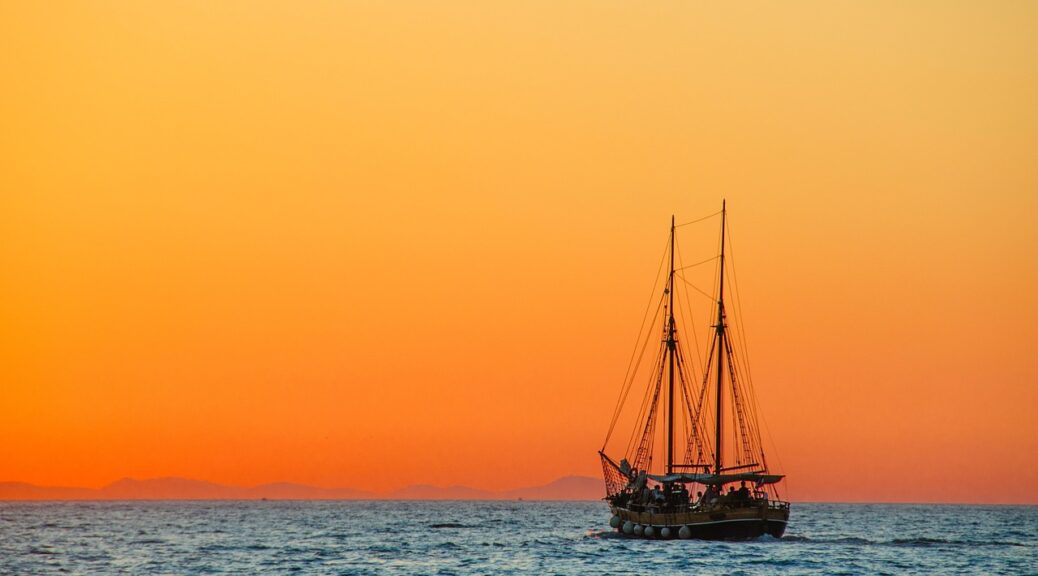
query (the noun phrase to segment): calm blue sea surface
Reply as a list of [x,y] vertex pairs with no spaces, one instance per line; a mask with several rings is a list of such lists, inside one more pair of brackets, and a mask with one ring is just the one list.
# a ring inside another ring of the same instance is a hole
[[733,543],[690,541],[650,541],[621,538],[608,530],[609,513],[603,503],[490,502],[94,502],[30,503],[0,502],[0,575],[92,574],[563,574],[848,574],[1038,574],[1038,507],[984,506],[796,504],[785,538]]

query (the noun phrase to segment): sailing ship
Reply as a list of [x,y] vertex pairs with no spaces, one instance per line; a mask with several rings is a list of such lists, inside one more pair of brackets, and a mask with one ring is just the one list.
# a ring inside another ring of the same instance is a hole
[[[725,305],[726,262],[725,253],[727,214],[724,202],[719,213],[678,226],[671,218],[668,254],[670,263],[663,290],[659,292],[660,275],[633,355],[600,456],[603,468],[608,502],[611,511],[610,526],[622,534],[639,538],[735,540],[756,538],[766,534],[781,538],[789,519],[790,504],[780,498],[779,485],[785,476],[768,471],[755,401],[740,323]],[[719,214],[721,219],[720,254],[696,264],[675,267],[675,232],[679,227],[711,219]],[[693,357],[678,330],[692,312],[691,298],[706,295],[711,301],[710,344]],[[630,403],[637,409],[632,433],[623,456],[614,460],[605,452],[621,417]],[[710,295],[687,280],[686,269],[716,261],[716,291]],[[636,380],[642,379],[641,360],[653,346],[657,352],[640,403],[627,402]],[[674,298],[679,291],[676,279],[683,284],[680,298]]]

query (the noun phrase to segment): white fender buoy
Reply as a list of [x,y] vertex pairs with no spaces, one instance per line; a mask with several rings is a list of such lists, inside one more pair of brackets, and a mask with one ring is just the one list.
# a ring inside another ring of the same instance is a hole
[[651,526],[646,526],[644,530],[644,536],[648,538],[651,538],[655,536],[655,529],[654,527],[650,525]]
[[667,527],[663,527],[660,532],[661,537],[664,538],[670,538],[672,534],[671,528]]
[[643,536],[644,532],[644,528],[641,524],[636,524],[634,527],[634,535],[639,536]]
[[691,529],[687,525],[681,527],[678,532],[678,536],[682,539],[687,539],[691,538]]
[[620,527],[622,522],[620,517],[617,515],[613,515],[610,519],[609,523],[610,527],[615,528],[613,529]]
[[634,530],[634,524],[630,521],[626,521],[622,526],[623,533],[629,535],[633,534]]

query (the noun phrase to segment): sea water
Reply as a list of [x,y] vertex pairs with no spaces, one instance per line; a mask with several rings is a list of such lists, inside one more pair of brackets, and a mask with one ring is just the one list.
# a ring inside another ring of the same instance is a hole
[[434,575],[530,574],[924,574],[1038,574],[1038,507],[1004,506],[795,504],[785,538],[765,537],[748,542],[650,541],[623,537],[608,529],[609,512],[601,502],[218,501],[198,502],[0,502],[0,575],[96,574],[423,574]]

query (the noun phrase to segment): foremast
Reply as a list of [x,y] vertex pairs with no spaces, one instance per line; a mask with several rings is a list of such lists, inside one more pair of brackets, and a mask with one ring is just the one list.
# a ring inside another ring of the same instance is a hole
[[725,243],[726,206],[723,199],[721,215],[721,246],[719,260],[718,314],[716,327],[717,368],[716,389],[715,447],[715,474],[722,474],[722,417],[723,381],[726,338],[725,333],[724,288],[725,270],[724,272],[725,257],[724,253]]
[[667,350],[669,367],[668,374],[668,395],[667,400],[668,406],[666,460],[666,471],[668,475],[673,473],[674,464],[673,460],[674,432],[674,387],[676,346],[675,331],[674,301],[675,251],[675,218],[672,214],[672,220],[670,240],[670,269],[667,288],[668,300]]

